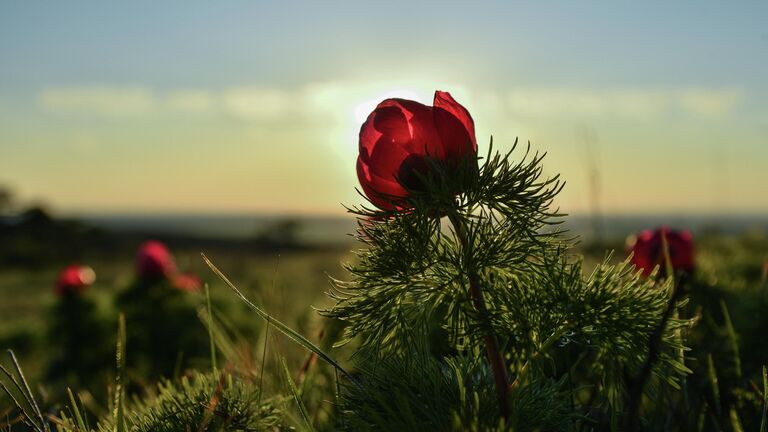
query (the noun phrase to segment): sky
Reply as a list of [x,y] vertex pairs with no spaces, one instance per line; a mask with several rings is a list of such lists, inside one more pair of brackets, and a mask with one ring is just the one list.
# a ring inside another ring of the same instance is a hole
[[355,171],[359,126],[379,100],[401,96],[429,104],[435,89],[448,91],[474,115],[481,154],[486,151],[492,135],[495,149],[507,150],[516,138],[547,154],[544,172],[561,175],[567,185],[555,204],[568,213],[768,213],[768,2],[447,2],[388,1],[384,2],[201,2],[76,2],[0,1],[0,184],[11,188],[20,199],[44,203],[60,213],[116,212],[147,213],[297,213],[344,214],[343,205],[361,204]]

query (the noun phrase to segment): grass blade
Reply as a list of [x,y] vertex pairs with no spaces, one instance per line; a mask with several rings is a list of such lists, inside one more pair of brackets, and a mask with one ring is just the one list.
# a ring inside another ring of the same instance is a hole
[[113,414],[114,418],[114,432],[125,432],[126,430],[124,407],[125,381],[126,351],[126,331],[125,316],[121,313],[119,316],[117,346],[116,344],[116,366],[117,368],[115,381],[116,381],[115,389]]
[[[29,425],[33,427],[35,431],[42,432],[49,431],[49,428],[36,402],[20,366],[13,351],[9,349],[7,352],[12,361],[16,373],[15,375],[8,371],[4,366],[0,365],[0,369],[11,381],[16,389],[23,398],[32,411],[32,414],[28,413],[26,407],[20,404],[18,400],[10,390],[6,386],[4,382],[0,381],[0,388],[9,396],[16,407],[20,410],[21,414],[26,420]],[[40,424],[36,423],[40,420]],[[21,383],[25,384],[22,387]]]
[[291,392],[299,408],[300,413],[304,421],[306,426],[309,431],[314,431],[314,428],[312,424],[311,419],[305,405],[302,401],[297,388],[293,380],[290,375],[290,373],[284,358],[281,358],[282,369]]
[[708,353],[707,360],[708,372],[712,393],[715,410],[719,417],[721,414],[721,403],[719,386],[719,382],[714,363],[712,355]]
[[317,354],[322,359],[340,371],[349,380],[362,388],[358,381],[337,362],[305,337],[273,317],[250,301],[204,254],[201,254],[204,261],[219,278],[250,308],[274,327],[290,339],[307,349]]
[[[0,365],[0,369],[11,381],[14,385],[15,389],[25,398],[24,400],[29,403],[29,402],[26,398],[24,391],[15,376],[8,371],[3,365]],[[24,407],[20,405],[16,399],[13,393],[5,386],[4,382],[0,381],[0,383],[5,392],[14,400],[14,404],[20,409]]]
[[209,323],[208,328],[211,360],[212,368],[214,375],[218,375],[217,361],[216,356],[216,347],[213,332],[213,316],[210,297],[210,292],[208,284],[205,284],[205,290],[207,306],[207,310]]
[[72,413],[73,413],[78,427],[83,431],[88,431],[88,427],[85,423],[79,407],[75,398],[70,388],[67,388],[68,395],[70,400]]
[[730,412],[729,412],[732,429],[735,432],[744,432],[744,430],[737,412],[735,408],[731,408]]
[[740,355],[736,333],[732,323],[728,309],[724,301],[721,299],[720,304],[724,318],[729,341],[733,355],[734,366],[739,380],[742,380],[742,371]]
[[[29,415],[24,408],[19,402],[11,391],[8,389],[3,381],[0,381],[0,387],[9,397],[15,406],[20,410],[22,418],[25,418],[29,424],[34,425],[34,423]],[[10,420],[5,423],[10,424]]]
[[760,432],[768,432],[768,369],[764,365],[762,369],[763,387],[763,397],[762,418],[761,423]]
[[17,374],[24,386],[25,393],[23,394],[32,407],[39,420],[41,425],[44,430],[48,430],[47,424],[30,388],[28,383],[25,377],[18,361],[13,351],[9,349],[8,352],[12,360],[15,369]]
[[[260,370],[259,375],[259,387],[258,400],[257,405],[260,406],[263,393],[264,374],[266,363],[266,357],[269,340],[269,331],[270,325],[268,320],[265,327],[264,340],[264,344],[262,353]],[[279,254],[278,259],[276,263],[271,285],[271,288],[274,292],[275,286],[275,281],[277,276],[279,265]]]

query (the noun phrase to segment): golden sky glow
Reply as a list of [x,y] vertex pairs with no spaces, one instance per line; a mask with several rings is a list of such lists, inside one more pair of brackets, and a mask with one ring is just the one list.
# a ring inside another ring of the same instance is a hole
[[[359,126],[380,99],[399,96],[430,104],[434,89],[448,90],[474,115],[482,154],[493,133],[496,148],[507,149],[516,137],[549,154],[544,164],[549,174],[561,173],[567,184],[558,204],[568,212],[589,212],[596,204],[605,212],[768,212],[768,87],[761,77],[768,76],[768,38],[750,10],[728,9],[718,16],[721,21],[741,24],[736,35],[716,37],[709,32],[713,8],[693,11],[695,19],[683,22],[689,10],[671,11],[652,36],[630,19],[638,13],[654,17],[654,11],[626,7],[604,11],[596,5],[585,9],[610,15],[611,20],[567,9],[512,11],[501,5],[464,12],[452,4],[439,25],[415,19],[432,17],[432,10],[416,7],[411,17],[391,28],[361,12],[345,11],[338,24],[309,21],[313,11],[292,15],[288,11],[245,4],[214,11],[189,8],[180,22],[168,23],[170,10],[161,6],[148,17],[136,10],[126,11],[124,19],[150,30],[108,25],[116,19],[107,9],[89,8],[85,16],[29,6],[0,5],[0,56],[19,60],[7,66],[0,88],[0,184],[10,185],[22,198],[45,201],[61,212],[282,212],[343,213],[342,204],[360,204],[354,167]],[[498,23],[522,14],[531,19],[513,30]],[[468,34],[434,35],[435,28],[463,27]],[[306,21],[305,32],[288,32],[270,21],[298,27]],[[568,29],[543,30],[543,23],[569,23]],[[245,27],[239,14],[254,17],[253,28]],[[329,18],[341,8],[315,12]],[[210,32],[205,36],[194,32],[204,23]],[[718,63],[702,68],[706,58],[718,58]],[[521,37],[537,27],[539,36]],[[45,25],[50,34],[34,33]],[[86,21],[94,13],[101,21]]]

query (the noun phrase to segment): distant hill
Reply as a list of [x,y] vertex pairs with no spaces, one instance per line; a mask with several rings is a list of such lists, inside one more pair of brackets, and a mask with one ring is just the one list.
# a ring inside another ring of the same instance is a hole
[[[352,215],[339,217],[300,215],[286,215],[282,216],[251,214],[224,214],[214,215],[190,214],[134,215],[105,214],[97,215],[79,215],[80,220],[94,226],[109,230],[128,232],[159,232],[177,235],[190,235],[212,238],[241,239],[257,236],[270,228],[289,222],[294,225],[295,234],[300,241],[314,244],[336,244],[349,242],[349,234],[354,232],[357,223]],[[621,238],[638,231],[663,225],[681,229],[687,229],[695,233],[714,232],[725,234],[737,234],[747,231],[760,231],[768,234],[768,215],[720,215],[651,214],[647,215],[605,215],[596,220],[592,215],[572,215],[564,218],[564,227],[574,234],[587,238],[593,237],[598,229],[605,238]]]

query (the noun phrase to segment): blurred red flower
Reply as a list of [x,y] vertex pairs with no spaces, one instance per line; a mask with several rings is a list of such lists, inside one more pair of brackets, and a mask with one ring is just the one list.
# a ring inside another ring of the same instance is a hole
[[154,279],[167,278],[176,274],[176,265],[173,257],[165,245],[159,241],[151,240],[141,245],[136,258],[136,268],[137,276],[141,279]]
[[85,265],[76,264],[65,267],[57,278],[55,285],[55,293],[61,296],[69,293],[74,294],[81,294],[88,286],[92,285],[95,280],[95,271],[90,267]]
[[692,235],[687,231],[676,231],[664,226],[655,230],[645,230],[633,238],[628,239],[628,249],[632,254],[631,261],[638,269],[642,269],[644,276],[648,276],[656,266],[660,266],[660,271],[662,275],[666,274],[666,266],[663,248],[663,238],[666,238],[669,256],[673,270],[691,273],[694,268],[694,249]]
[[188,273],[181,273],[174,276],[171,281],[174,287],[180,290],[185,291],[196,292],[200,290],[201,285],[200,280],[196,275]]
[[151,240],[142,244],[137,254],[136,263],[136,271],[139,279],[150,281],[162,279],[169,281],[172,287],[183,291],[194,292],[199,291],[201,286],[200,280],[196,275],[189,273],[179,273],[173,256],[167,247],[161,242],[155,240]]
[[357,165],[358,178],[364,192],[373,204],[383,210],[399,210],[405,208],[400,200],[408,196],[407,188],[414,189],[418,184],[418,175],[425,175],[427,168],[426,157],[454,164],[474,155],[478,152],[473,119],[465,108],[454,100],[448,92],[435,91],[433,106],[427,106],[414,101],[402,99],[386,99],[379,104],[361,127]]

